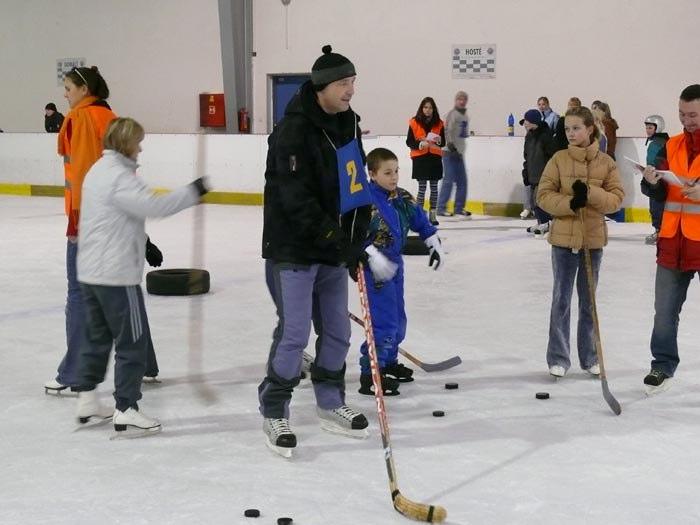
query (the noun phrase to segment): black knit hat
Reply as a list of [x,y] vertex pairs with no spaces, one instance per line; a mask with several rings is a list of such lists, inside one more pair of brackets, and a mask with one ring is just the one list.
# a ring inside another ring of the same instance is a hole
[[332,52],[331,45],[326,45],[322,47],[323,55],[316,60],[312,67],[312,72],[311,76],[312,84],[316,86],[325,85],[338,80],[356,75],[355,66],[345,56]]
[[45,110],[52,110],[56,112],[57,110],[57,108],[55,104],[51,102],[52,103],[48,103],[45,107]]

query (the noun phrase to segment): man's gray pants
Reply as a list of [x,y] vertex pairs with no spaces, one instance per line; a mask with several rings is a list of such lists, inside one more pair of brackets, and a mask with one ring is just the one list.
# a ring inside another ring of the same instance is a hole
[[275,329],[267,365],[267,375],[258,388],[261,414],[267,418],[289,418],[289,405],[294,387],[298,385],[301,372],[303,352],[308,343],[312,321],[317,335],[315,361],[311,368],[311,377],[318,407],[327,410],[337,408],[345,404],[345,362],[350,344],[350,323],[348,315],[348,274],[345,268],[316,264],[310,266],[276,262],[266,260],[266,280],[277,309],[278,323]]

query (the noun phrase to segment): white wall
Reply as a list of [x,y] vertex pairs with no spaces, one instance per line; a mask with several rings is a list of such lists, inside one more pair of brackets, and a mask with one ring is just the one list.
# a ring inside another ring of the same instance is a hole
[[149,132],[195,132],[199,127],[198,92],[222,92],[223,88],[217,0],[59,0],[0,0],[0,68],[3,80],[0,85],[0,127],[6,131],[42,131],[44,106],[49,101],[55,102],[62,113],[66,114],[68,107],[56,79],[56,59],[85,56],[89,65],[98,65],[111,90],[110,103],[117,114],[137,118]]
[[[469,91],[473,127],[479,135],[504,135],[507,115],[512,111],[516,117],[535,105],[538,96],[547,95],[556,111],[564,109],[569,96],[579,96],[587,106],[594,98],[607,101],[621,127],[620,136],[643,136],[643,118],[650,113],[662,113],[674,134],[681,129],[676,116],[678,95],[684,86],[700,82],[696,56],[700,43],[697,21],[700,10],[697,0],[588,0],[584,2],[569,0],[445,0],[427,3],[421,0],[292,0],[287,9],[277,0],[254,1],[254,59],[255,132],[267,132],[266,91],[268,73],[306,72],[321,53],[321,46],[328,43],[355,63],[358,74],[353,106],[363,118],[363,126],[378,134],[403,134],[422,97],[433,96],[443,114],[451,105],[456,89]],[[451,75],[451,44],[497,44],[497,78],[493,80],[452,80]]]
[[[173,188],[191,181],[202,173],[209,177],[213,189],[217,191],[251,193],[263,193],[267,137],[263,135],[170,135],[148,134],[145,139],[140,160],[140,173],[150,185],[163,188]],[[522,192],[521,168],[522,164],[523,137],[474,137],[469,139],[467,162],[469,173],[469,200],[493,203],[520,203]],[[0,133],[0,183],[51,185],[63,186],[63,167],[60,159],[55,153],[55,135]],[[411,163],[403,136],[378,136],[364,139],[363,144],[367,152],[378,146],[386,147],[398,154],[400,163],[400,185],[415,194],[418,185],[411,178]],[[627,162],[619,161],[619,165],[626,192],[624,207],[646,208],[649,200],[640,193],[638,175],[634,173]],[[645,162],[644,139],[621,139],[618,147],[621,160],[623,155]],[[198,154],[205,161],[201,167],[197,165]]]

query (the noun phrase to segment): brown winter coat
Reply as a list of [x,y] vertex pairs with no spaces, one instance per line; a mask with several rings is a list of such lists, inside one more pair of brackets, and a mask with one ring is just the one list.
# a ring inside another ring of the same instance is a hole
[[[585,246],[591,249],[601,248],[607,244],[607,228],[604,215],[615,212],[620,209],[624,194],[622,183],[614,160],[606,154],[599,151],[599,145],[597,140],[585,148],[569,145],[567,150],[558,151],[546,165],[537,191],[537,205],[554,217],[549,236],[550,245],[579,249]],[[585,207],[575,212],[570,208],[570,202],[573,195],[572,185],[577,178],[588,185],[588,199]],[[585,221],[585,231],[581,224]]]

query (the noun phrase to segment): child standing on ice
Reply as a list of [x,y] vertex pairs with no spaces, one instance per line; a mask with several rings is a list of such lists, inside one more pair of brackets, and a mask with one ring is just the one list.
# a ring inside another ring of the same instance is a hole
[[594,329],[585,263],[584,248],[590,251],[594,289],[597,283],[603,249],[608,238],[604,215],[618,211],[625,195],[614,159],[599,150],[599,133],[590,109],[583,107],[569,109],[565,116],[565,131],[569,144],[567,150],[558,151],[546,165],[537,191],[537,204],[554,218],[548,235],[552,247],[553,291],[547,352],[546,357],[550,375],[562,378],[571,366],[569,334],[570,330],[570,313],[574,282],[577,288],[579,308],[577,337],[578,355],[581,368],[595,376],[601,374],[594,343]]
[[[398,159],[394,153],[384,148],[376,148],[367,155],[367,168],[371,179],[370,186],[373,200],[372,213],[365,250],[369,256],[368,263],[364,268],[371,317],[384,395],[398,395],[399,383],[413,381],[413,370],[398,362],[398,347],[405,337],[407,321],[404,304],[404,265],[401,253],[409,230],[416,231],[430,249],[429,265],[437,270],[445,258],[435,226],[431,225],[423,211],[407,190],[398,187]],[[361,371],[359,393],[367,395],[373,395],[368,347],[366,341],[361,347],[360,367]]]

